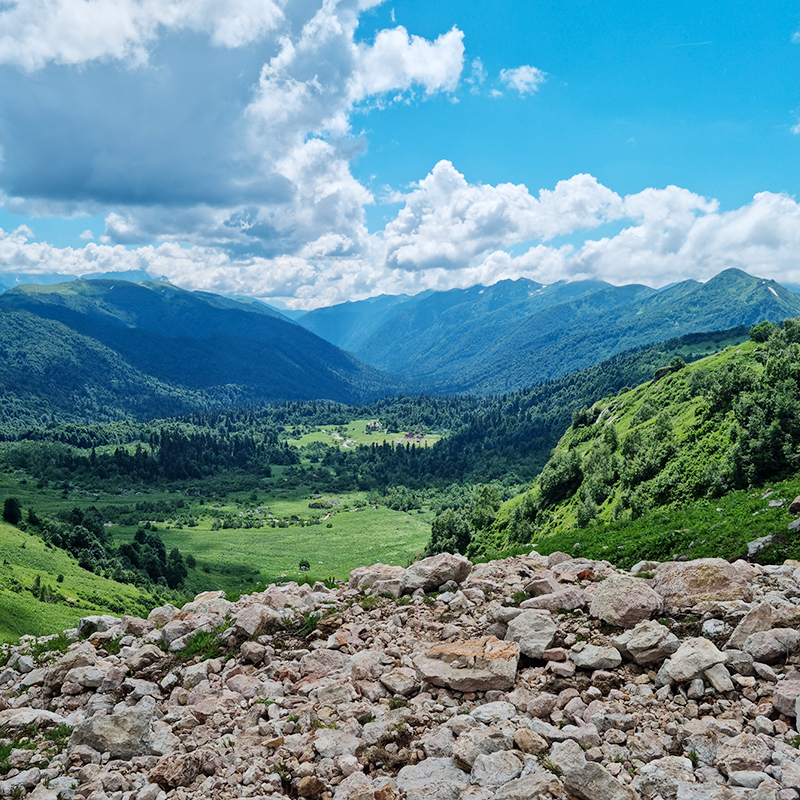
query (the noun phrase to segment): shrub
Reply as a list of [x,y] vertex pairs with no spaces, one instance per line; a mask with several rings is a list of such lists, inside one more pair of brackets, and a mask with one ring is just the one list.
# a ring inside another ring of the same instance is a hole
[[581,483],[583,475],[578,454],[575,450],[565,453],[557,451],[542,471],[539,480],[541,506],[546,507],[558,502],[574,492]]
[[22,520],[22,510],[20,502],[17,498],[9,497],[4,502],[3,515],[3,519],[10,524],[16,525]]

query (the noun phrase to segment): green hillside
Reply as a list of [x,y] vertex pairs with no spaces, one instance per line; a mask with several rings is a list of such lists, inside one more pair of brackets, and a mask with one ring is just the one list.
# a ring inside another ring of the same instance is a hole
[[[763,323],[751,335],[756,339],[688,365],[676,358],[649,382],[607,398],[578,413],[531,488],[499,509],[491,525],[478,532],[471,545],[472,552],[487,552],[520,543],[539,542],[546,548],[570,541],[597,552],[618,534],[623,542],[636,531],[647,532],[629,558],[669,557],[680,543],[692,555],[720,548],[713,554],[731,557],[745,551],[748,538],[779,533],[786,526],[788,512],[772,514],[778,525],[765,528],[759,516],[757,525],[751,524],[764,503],[738,518],[733,539],[722,541],[724,507],[745,504],[759,495],[746,490],[783,480],[782,491],[797,494],[796,474],[800,467],[800,321],[790,318],[783,329]],[[706,522],[692,524],[686,540],[674,541],[672,530],[664,531],[666,511],[679,516],[692,506]],[[799,549],[781,536],[771,548]],[[658,515],[664,540],[654,534],[653,514]],[[705,525],[704,542],[698,538],[697,525]]]
[[432,292],[426,291],[412,297],[405,295],[382,295],[359,301],[351,301],[328,307],[323,307],[306,312],[296,318],[296,322],[327,341],[345,350],[355,351],[385,324],[408,308],[425,299]]
[[42,538],[0,521],[0,641],[15,641],[21,634],[44,635],[75,626],[80,617],[101,613],[146,615],[148,610],[159,602],[155,597],[131,585],[116,582],[92,573],[78,566],[77,560],[59,548],[47,545]]

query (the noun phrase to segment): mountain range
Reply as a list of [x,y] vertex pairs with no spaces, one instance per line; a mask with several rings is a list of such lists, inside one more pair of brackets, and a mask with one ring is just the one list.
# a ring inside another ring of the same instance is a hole
[[57,421],[99,421],[181,414],[195,410],[287,400],[325,399],[354,404],[402,392],[500,394],[569,374],[630,348],[692,333],[800,316],[800,297],[778,284],[728,269],[704,284],[688,280],[659,291],[640,285],[617,287],[597,280],[543,285],[526,279],[413,296],[384,296],[311,311],[294,321],[259,300],[187,291],[161,281],[132,282],[116,279],[80,280],[44,285],[19,285],[0,295],[0,421],[36,425]]
[[703,284],[690,279],[658,291],[642,285],[613,286],[599,280],[543,285],[527,279],[502,281],[490,287],[479,286],[401,298],[379,298],[314,310],[295,321],[378,369],[392,373],[428,392],[502,393],[573,372],[629,348],[690,333],[751,325],[763,320],[777,321],[800,314],[800,296],[773,281],[760,279],[730,268]]

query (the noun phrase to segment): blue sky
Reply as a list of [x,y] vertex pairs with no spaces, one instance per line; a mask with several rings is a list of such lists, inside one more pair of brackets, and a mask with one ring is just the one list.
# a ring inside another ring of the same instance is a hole
[[524,276],[545,282],[588,278],[662,285],[686,278],[705,280],[728,266],[800,285],[800,28],[798,3],[684,2],[382,2],[378,0],[194,0],[5,0],[0,13],[0,285],[25,276],[131,271],[166,278],[188,288],[257,296],[293,307],[310,307],[381,294],[449,288]]

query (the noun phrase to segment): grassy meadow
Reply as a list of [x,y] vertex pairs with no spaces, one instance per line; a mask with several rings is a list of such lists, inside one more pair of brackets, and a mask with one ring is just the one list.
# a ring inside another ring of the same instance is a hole
[[[128,516],[125,523],[106,524],[116,546],[131,540],[140,524],[147,524],[158,532],[168,551],[177,547],[190,564],[183,594],[157,587],[151,593],[92,573],[78,566],[76,559],[61,549],[49,546],[38,536],[0,521],[0,641],[14,641],[23,633],[42,635],[74,626],[80,617],[96,613],[147,613],[148,608],[168,600],[176,602],[202,591],[222,589],[234,597],[283,579],[310,583],[327,579],[346,579],[353,568],[378,561],[405,566],[423,549],[430,534],[430,512],[403,512],[367,504],[365,493],[310,495],[308,487],[286,485],[280,468],[270,482],[262,480],[256,489],[230,491],[206,498],[196,490],[117,493],[43,487],[19,474],[0,473],[0,500],[12,495],[21,501],[24,520],[32,508],[41,519],[74,508],[96,507],[106,514]],[[39,575],[39,584],[49,586],[56,596],[53,602],[41,602],[29,591]],[[169,513],[131,512],[139,504],[178,505]],[[308,561],[310,570],[300,570],[300,561]],[[310,502],[323,507],[310,509]],[[232,478],[225,485],[237,485]]]
[[[406,435],[415,432],[411,431],[368,431],[367,426],[372,420],[363,419],[354,421],[346,425],[336,426],[295,426],[293,431],[290,427],[290,436],[288,440],[291,445],[301,447],[316,443],[321,443],[332,446],[337,446],[343,449],[351,449],[359,445],[383,444],[385,442],[393,444],[403,444],[407,442]],[[425,447],[430,447],[440,439],[441,435],[427,433],[415,440],[418,445]]]

